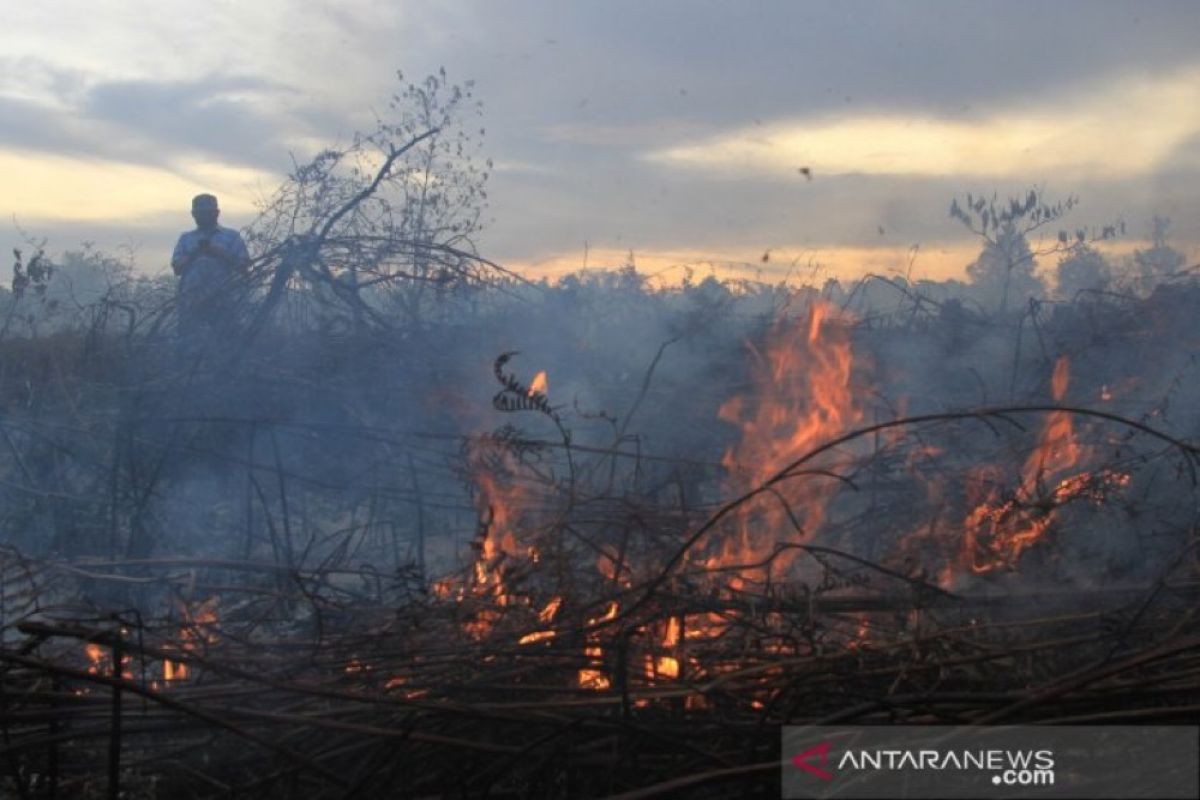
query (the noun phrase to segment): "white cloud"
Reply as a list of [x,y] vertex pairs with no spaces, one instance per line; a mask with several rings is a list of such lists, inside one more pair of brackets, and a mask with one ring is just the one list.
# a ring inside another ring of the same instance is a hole
[[1200,66],[1164,76],[1137,76],[1044,102],[1041,106],[1000,108],[982,118],[964,120],[900,114],[861,114],[817,120],[794,120],[747,126],[701,141],[687,142],[649,152],[644,157],[658,164],[754,178],[774,177],[795,180],[798,167],[809,167],[815,175],[856,173],[887,175],[1024,177],[1029,179],[1138,176],[1160,170],[1200,128]]
[[50,100],[55,90],[29,66],[41,62],[60,74],[75,73],[90,83],[113,81],[190,81],[206,75],[249,75],[292,86],[329,107],[345,106],[362,109],[364,97],[377,101],[382,87],[391,86],[397,64],[387,62],[390,49],[400,58],[408,19],[405,4],[370,2],[363,0],[257,0],[253,3],[213,0],[199,3],[182,0],[45,0],[40,3],[7,3],[0,33],[0,51],[6,54],[0,65],[0,92],[19,91],[25,99]]

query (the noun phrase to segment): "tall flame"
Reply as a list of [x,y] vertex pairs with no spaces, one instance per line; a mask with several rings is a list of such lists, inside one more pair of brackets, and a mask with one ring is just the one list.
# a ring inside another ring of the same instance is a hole
[[[472,453],[476,489],[476,505],[481,523],[477,557],[474,564],[471,585],[460,589],[460,599],[466,591],[476,596],[488,598],[498,607],[506,607],[512,599],[510,589],[504,581],[504,562],[523,556],[518,537],[520,509],[527,503],[527,490],[515,479],[518,471],[514,456],[506,450],[501,450],[495,460],[486,458],[485,453]],[[473,638],[480,638],[491,630],[500,613],[494,608],[485,608],[467,625],[466,630]]]
[[[1076,438],[1072,415],[1064,411],[1053,411],[1048,415],[1036,447],[1026,460],[1021,471],[1021,483],[1009,498],[1001,497],[997,488],[1000,482],[994,470],[977,470],[972,484],[976,503],[965,520],[962,561],[971,572],[981,574],[1014,567],[1024,552],[1041,540],[1054,522],[1056,505],[1090,493],[1095,479],[1109,481],[1109,472],[1097,477],[1085,472],[1074,475],[1063,474],[1077,466],[1084,454]],[[1070,377],[1069,359],[1061,356],[1055,363],[1051,380],[1051,392],[1055,402],[1062,402],[1068,389]]]
[[[731,398],[719,409],[719,418],[740,427],[740,440],[725,452],[722,462],[729,472],[735,493],[759,487],[783,468],[859,422],[863,414],[850,389],[853,358],[849,329],[837,316],[837,309],[823,301],[811,304],[805,317],[794,319],[780,318],[768,332],[763,351],[752,350],[751,377],[754,391]],[[771,555],[776,543],[793,529],[789,515],[776,497],[761,496],[742,506],[733,532],[724,542],[720,554],[708,562],[710,567],[760,564]],[[800,479],[781,489],[805,535],[810,537],[821,525],[833,487],[826,481]],[[785,570],[797,551],[788,550],[774,560],[775,569]],[[765,576],[765,569],[746,568],[734,581],[735,585],[755,574]]]

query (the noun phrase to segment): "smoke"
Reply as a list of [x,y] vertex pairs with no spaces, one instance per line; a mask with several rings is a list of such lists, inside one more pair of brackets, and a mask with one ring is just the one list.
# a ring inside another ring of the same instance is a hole
[[[482,480],[500,473],[523,507],[507,510],[523,548],[544,549],[551,534],[570,558],[604,562],[623,552],[627,569],[654,570],[730,496],[732,469],[767,476],[784,464],[722,464],[744,434],[721,409],[734,398],[761,399],[764,338],[784,320],[803,320],[818,299],[851,334],[853,401],[862,413],[848,428],[988,408],[1065,405],[1121,418],[1071,417],[1084,458],[1072,466],[1037,475],[1027,469],[1049,412],[1027,411],[901,425],[861,437],[853,460],[840,462],[814,529],[796,532],[780,521],[759,535],[777,543],[823,544],[918,576],[958,571],[957,585],[1005,581],[1132,579],[1150,574],[1170,557],[1195,510],[1189,458],[1148,430],[1189,442],[1199,433],[1195,319],[1200,290],[1185,278],[1161,284],[1147,295],[1085,292],[1067,302],[1022,298],[1003,313],[975,298],[976,285],[871,279],[857,286],[816,289],[715,281],[654,289],[629,265],[536,284],[502,279],[429,296],[421,325],[356,325],[300,289],[272,323],[252,337],[235,323],[198,347],[184,347],[171,332],[169,300],[158,287],[109,271],[84,303],[76,275],[73,312],[46,326],[11,327],[7,337],[4,541],[40,557],[121,560],[184,556],[276,564],[288,569],[364,564],[393,577],[415,569],[428,580],[474,564],[502,498]],[[1000,526],[1045,528],[1044,541],[1022,548],[994,575],[967,571],[971,513],[983,502],[1012,506]],[[501,404],[496,359],[513,352],[501,371],[525,387],[545,372],[544,403]],[[1070,362],[1070,385],[1055,398],[1050,379],[1059,360]],[[796,487],[813,477],[780,488],[782,503],[813,496]],[[509,460],[469,457],[483,440]],[[27,298],[8,300],[18,318]],[[801,410],[812,398],[791,398]]]

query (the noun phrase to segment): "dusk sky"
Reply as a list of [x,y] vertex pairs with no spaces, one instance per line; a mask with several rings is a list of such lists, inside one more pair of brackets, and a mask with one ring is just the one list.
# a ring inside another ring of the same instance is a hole
[[444,66],[451,81],[474,80],[484,107],[484,153],[494,159],[488,227],[478,242],[482,254],[519,270],[556,272],[581,266],[586,242],[589,266],[613,265],[631,250],[644,269],[669,275],[682,264],[744,263],[772,278],[815,261],[843,276],[902,268],[911,245],[920,243],[916,275],[955,275],[979,249],[945,213],[956,193],[1023,193],[1037,185],[1051,198],[1080,197],[1068,227],[1127,220],[1129,235],[1116,249],[1143,246],[1153,214],[1171,217],[1174,242],[1194,263],[1200,248],[1200,3],[1190,2],[542,2],[234,0],[49,0],[8,4],[0,37],[0,162],[5,248],[22,244],[17,226],[61,252],[89,239],[108,249],[133,244],[140,270],[163,272],[171,243],[189,225],[188,202],[200,190],[221,196],[224,223],[240,227],[253,219],[255,199],[272,191],[297,157],[371,128],[397,87],[396,70],[417,79]]

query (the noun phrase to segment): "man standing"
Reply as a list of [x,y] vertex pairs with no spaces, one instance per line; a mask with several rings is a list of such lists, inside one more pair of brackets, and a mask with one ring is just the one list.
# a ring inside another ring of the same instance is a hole
[[171,263],[173,271],[180,279],[178,294],[179,330],[181,338],[194,344],[205,332],[219,328],[228,314],[230,285],[233,279],[245,273],[250,260],[246,245],[237,231],[217,225],[219,214],[217,198],[210,194],[199,194],[192,199],[192,214],[197,229],[181,234],[174,250]]

